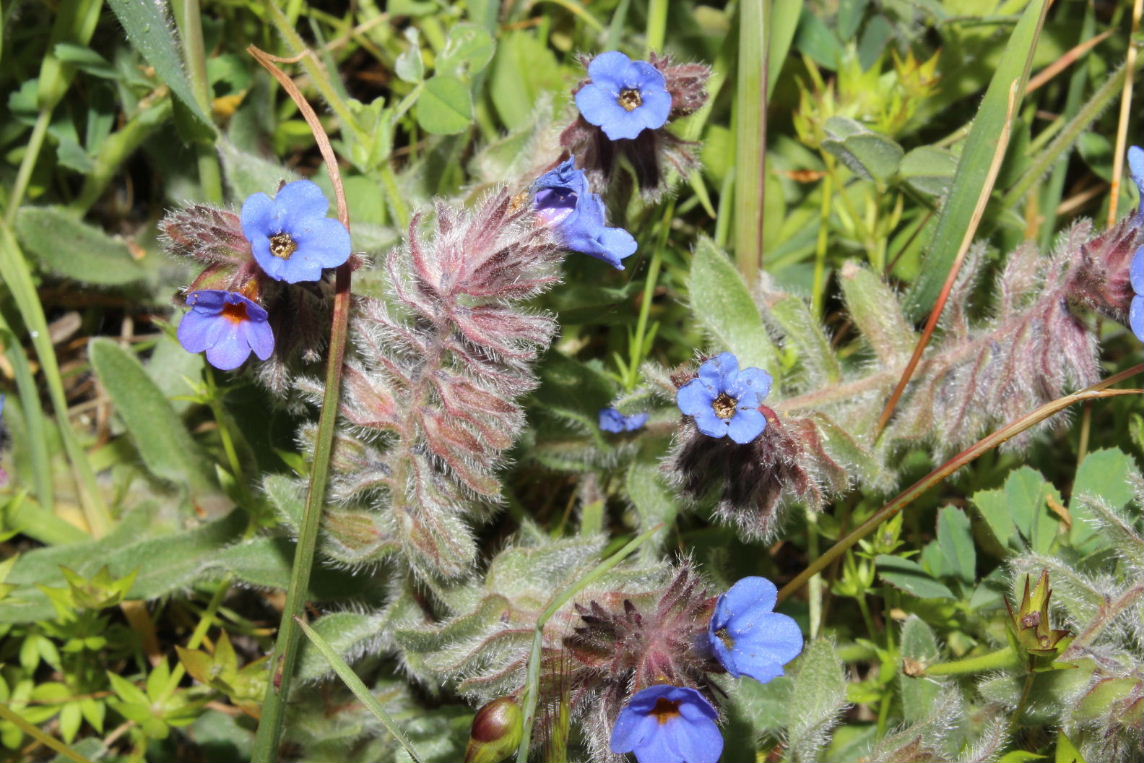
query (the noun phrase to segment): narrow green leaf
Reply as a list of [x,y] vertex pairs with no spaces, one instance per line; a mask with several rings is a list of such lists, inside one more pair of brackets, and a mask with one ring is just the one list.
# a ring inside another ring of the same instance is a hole
[[1054,763],[1086,763],[1084,756],[1066,734],[1061,729],[1058,734]]
[[90,343],[90,355],[93,367],[114,402],[141,457],[151,473],[168,482],[187,485],[194,495],[217,492],[207,474],[205,457],[165,397],[148,375],[135,356],[109,339],[97,338]]
[[767,8],[770,4],[762,0],[743,0],[739,3],[738,52],[733,120],[735,125],[735,158],[737,170],[734,177],[733,208],[734,248],[738,269],[750,283],[756,280],[763,261],[763,217],[765,192],[766,100],[767,89],[764,80],[765,65],[764,56],[768,31]]
[[[377,615],[352,612],[336,612],[319,617],[311,627],[326,640],[332,650],[347,661],[352,661],[360,655],[377,652],[375,646],[390,634],[383,632],[383,619]],[[313,681],[328,676],[333,668],[313,646],[306,644],[301,650],[296,678],[300,681]]]
[[639,517],[638,527],[642,531],[662,523],[663,527],[645,547],[645,553],[657,554],[665,542],[679,512],[679,506],[674,494],[664,485],[662,473],[656,465],[635,461],[629,469],[625,481],[626,492]]
[[113,238],[100,229],[82,222],[75,215],[57,207],[39,207],[25,206],[18,211],[15,224],[16,232],[25,249],[35,255],[47,268],[56,273],[86,283],[104,285],[119,285],[137,281],[145,277],[146,272],[142,265],[132,257],[130,250],[124,243]]
[[817,386],[841,381],[842,375],[841,366],[819,321],[814,318],[806,301],[796,295],[780,294],[773,298],[766,296],[766,306],[771,316],[779,325],[787,340],[785,347],[797,349],[798,359],[809,384]]
[[953,264],[965,231],[969,226],[982,189],[985,184],[1009,108],[1010,93],[1015,84],[1017,104],[1022,100],[1033,56],[1047,9],[1047,0],[1031,0],[1004,48],[1004,53],[987,90],[965,143],[949,197],[943,205],[935,234],[923,268],[909,296],[909,312],[915,316],[931,309]]
[[946,506],[939,511],[937,530],[938,543],[946,560],[954,569],[955,574],[966,583],[973,583],[976,578],[976,556],[975,547],[971,532],[971,521],[962,509],[954,506]]
[[876,557],[878,573],[887,584],[921,598],[956,598],[950,589],[932,577],[918,563],[900,557],[881,554]]
[[905,154],[902,158],[898,168],[899,177],[917,190],[930,195],[941,196],[947,193],[955,174],[958,162],[957,158],[950,150],[929,146],[921,146]]
[[805,0],[783,0],[782,2],[772,3],[769,33],[767,97],[770,98],[787,57],[797,29]]
[[760,312],[742,276],[709,237],[701,237],[696,246],[691,268],[689,288],[692,311],[698,321],[718,342],[737,356],[741,367],[758,367],[768,371],[777,378],[780,374],[781,364],[776,350],[763,324]]
[[121,23],[130,42],[156,71],[160,81],[166,84],[180,101],[197,120],[213,134],[216,130],[214,123],[204,112],[194,96],[183,62],[181,51],[165,0],[107,0],[109,4]]
[[470,126],[472,119],[472,99],[468,85],[455,76],[437,75],[426,81],[416,105],[416,116],[421,127],[430,133],[444,135],[460,133]]
[[244,151],[225,139],[219,139],[218,146],[228,191],[233,199],[243,199],[259,191],[273,196],[281,182],[290,182],[299,179],[298,175],[278,162],[269,160]]
[[294,619],[313,645],[329,663],[333,669],[346,685],[354,694],[401,745],[405,751],[415,763],[421,763],[421,759],[416,749],[369,689],[321,635],[299,618]]
[[846,262],[841,269],[839,281],[852,319],[884,367],[897,368],[904,364],[912,352],[918,338],[903,315],[898,298],[890,287],[875,274],[851,260]]

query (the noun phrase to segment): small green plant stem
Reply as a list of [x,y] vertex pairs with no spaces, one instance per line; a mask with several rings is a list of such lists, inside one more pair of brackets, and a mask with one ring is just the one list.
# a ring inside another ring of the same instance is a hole
[[0,718],[17,726],[22,731],[59,754],[76,763],[92,763],[92,761],[48,734],[35,725],[29,722],[13,710],[5,703],[0,703]]
[[650,0],[648,8],[648,18],[646,40],[645,55],[655,52],[662,52],[664,45],[669,5],[668,0]]
[[531,744],[532,730],[539,698],[541,659],[544,627],[554,615],[582,590],[612,570],[664,527],[663,523],[659,523],[629,542],[553,599],[537,620],[528,666],[527,678],[522,697],[523,723],[523,733],[517,752],[516,763],[528,763],[528,755]]
[[[183,51],[184,60],[193,94],[204,114],[209,116],[212,112],[210,87],[206,67],[206,56],[202,32],[200,0],[173,0]],[[217,204],[223,202],[223,188],[219,159],[211,143],[202,143],[197,148],[197,160],[200,184],[207,200]]]
[[[325,503],[340,395],[344,356],[346,351],[351,300],[351,265],[347,262],[336,269],[333,305],[324,394],[315,442],[313,466],[281,623],[273,654],[271,675],[252,752],[252,763],[271,763],[276,757],[301,637],[298,621],[307,597],[321,519]],[[350,227],[348,207],[337,161],[328,137],[313,108],[306,100],[296,85],[275,63],[276,58],[251,45],[248,50],[275,78],[295,102],[310,127],[323,158],[334,189],[339,218],[348,231]],[[313,63],[308,54],[302,58]]]
[[52,108],[41,108],[28,140],[5,210],[5,223],[10,226],[14,223],[17,212],[22,203],[29,184],[51,120]]
[[27,434],[27,446],[32,464],[36,498],[40,506],[49,511],[54,511],[55,506],[50,454],[48,449],[47,428],[33,374],[26,354],[2,314],[0,314],[0,338],[6,345],[6,354],[12,366]]
[[663,253],[667,240],[675,208],[675,202],[673,198],[667,205],[660,228],[660,233],[650,261],[641,303],[635,334],[629,349],[630,361],[625,372],[625,387],[628,392],[632,391],[638,383],[639,368],[647,354],[648,349],[647,333],[651,307],[654,298],[655,290],[662,264]]
[[1026,674],[1022,692],[1018,703],[1009,720],[1009,731],[1010,735],[1015,733],[1020,723],[1020,719],[1024,714],[1029,702],[1034,681],[1036,677],[1036,673],[1033,670],[1029,669]]
[[1013,668],[1020,666],[1020,658],[1012,646],[1007,646],[994,652],[953,661],[926,666],[920,675],[927,676],[955,676],[975,674],[989,671]]
[[[823,612],[823,583],[821,574],[817,574],[809,580],[809,639],[815,639],[820,631]],[[806,510],[807,526],[807,548],[810,558],[818,557],[820,542],[817,521],[817,515],[813,509],[808,506]]]
[[891,518],[922,495],[960,469],[996,447],[1074,404],[1093,399],[1138,394],[1142,391],[1125,389],[1111,390],[1107,388],[1144,371],[1144,364],[1139,364],[1111,376],[1085,389],[1050,402],[989,435],[932,471],[887,504],[870,518],[837,542],[782,588],[778,596],[780,602],[788,598],[860,540],[874,531],[885,521]]
[[739,45],[734,112],[736,117],[735,157],[734,226],[735,254],[739,269],[748,285],[753,286],[757,282],[763,259],[763,230],[764,216],[767,83],[767,3],[763,0],[742,0],[739,7]]

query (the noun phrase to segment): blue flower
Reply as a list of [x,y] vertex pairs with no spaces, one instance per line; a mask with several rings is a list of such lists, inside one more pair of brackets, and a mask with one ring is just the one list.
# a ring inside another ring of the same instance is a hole
[[596,56],[587,68],[591,81],[576,93],[575,102],[586,121],[601,128],[610,140],[632,139],[645,129],[657,129],[665,124],[671,112],[672,99],[666,88],[666,79],[662,73],[646,61],[633,61],[619,51],[609,51]]
[[246,199],[241,212],[242,229],[251,246],[255,259],[269,278],[290,283],[320,280],[323,269],[340,266],[347,261],[351,252],[351,239],[348,231],[339,220],[325,217],[330,204],[317,184],[307,180],[299,180],[285,185],[273,200],[264,193],[256,193]]
[[716,723],[717,711],[696,689],[662,684],[649,687],[636,694],[621,712],[614,726],[610,744],[612,752],[618,754],[633,752],[640,763],[715,763],[720,757],[724,742]]
[[551,171],[541,176],[534,184],[534,205],[536,213],[543,222],[553,228],[558,239],[570,250],[588,254],[609,263],[618,269],[624,269],[621,260],[636,252],[637,244],[633,236],[624,229],[606,227],[604,204],[600,197],[590,191],[585,174],[576,168],[574,158],[570,158]]
[[1144,245],[1136,250],[1130,265],[1130,281],[1135,295],[1131,301],[1129,313],[1129,324],[1132,330],[1140,340],[1144,342]]
[[199,290],[188,295],[187,303],[192,309],[184,317],[178,328],[178,338],[185,349],[192,353],[205,352],[209,363],[220,370],[232,370],[244,364],[252,350],[261,361],[269,358],[274,349],[274,335],[265,309],[240,293],[221,290]]
[[718,438],[729,436],[737,443],[744,444],[753,441],[766,429],[767,421],[759,407],[770,391],[773,380],[768,372],[752,367],[739,370],[737,358],[732,353],[724,352],[701,365],[698,377],[680,388],[677,395],[678,404],[682,412],[693,417],[698,428],[703,434]]
[[803,646],[803,635],[793,618],[772,611],[777,599],[777,589],[770,580],[760,577],[747,577],[738,581],[718,599],[714,613],[708,627],[708,641],[718,659],[732,676],[739,677],[745,674],[764,683],[784,674],[783,665],[799,655]]
[[[1138,225],[1144,224],[1144,149],[1138,146],[1130,146],[1127,152],[1127,157],[1130,174],[1134,182],[1138,189],[1140,201],[1135,221]],[[1140,293],[1139,289],[1136,293]]]
[[639,413],[626,416],[612,406],[599,410],[599,426],[601,430],[614,433],[630,432],[641,429],[646,423],[649,417],[649,413]]

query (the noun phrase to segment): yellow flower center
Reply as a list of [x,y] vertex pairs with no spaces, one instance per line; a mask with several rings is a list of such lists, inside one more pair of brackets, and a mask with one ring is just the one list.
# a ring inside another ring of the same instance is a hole
[[283,259],[289,259],[298,247],[297,243],[289,233],[282,232],[274,235],[270,237],[270,251],[273,256]]
[[630,112],[634,110],[642,105],[642,93],[637,89],[632,89],[628,88],[621,91],[617,99],[620,105],[626,110]]
[[660,696],[651,712],[657,719],[660,725],[666,724],[673,719],[680,716],[678,701],[672,701]]
[[711,404],[717,416],[722,419],[731,419],[735,414],[738,403],[739,402],[725,392],[719,395]]

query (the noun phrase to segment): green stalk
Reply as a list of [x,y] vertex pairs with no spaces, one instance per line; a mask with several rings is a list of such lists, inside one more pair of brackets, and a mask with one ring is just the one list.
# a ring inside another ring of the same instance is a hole
[[[334,435],[339,405],[344,357],[347,345],[349,316],[351,304],[351,265],[347,262],[336,269],[330,340],[323,400],[315,442],[313,466],[280,628],[274,650],[274,660],[252,753],[252,763],[269,763],[276,759],[295,665],[300,649],[299,617],[306,601],[329,477]],[[324,160],[336,196],[339,220],[350,230],[348,207],[337,161],[328,137],[316,113],[295,84],[274,62],[272,57],[251,45],[247,50],[270,72],[295,102],[310,128]]]
[[1007,646],[1001,649],[991,653],[949,662],[937,664],[925,667],[922,675],[927,676],[952,675],[952,676],[974,674],[1017,667],[1020,663],[1019,657],[1011,646]]
[[763,259],[763,234],[765,179],[767,47],[765,0],[743,0],[740,6],[738,63],[735,106],[736,122],[736,175],[734,199],[734,230],[735,252],[739,269],[748,284],[752,286],[756,283]]
[[4,221],[9,227],[14,223],[17,212],[22,203],[41,149],[51,118],[51,108],[42,108],[38,115],[23,155],[12,190],[7,202]]
[[662,263],[662,255],[670,228],[670,222],[674,214],[675,202],[673,198],[667,205],[661,226],[660,235],[652,255],[646,280],[635,335],[631,342],[630,351],[631,359],[625,374],[625,386],[629,392],[634,389],[638,380],[638,370],[647,354],[646,341],[648,320],[655,289]]
[[779,591],[779,601],[784,601],[849,549],[926,492],[969,463],[1012,438],[1076,403],[1100,398],[1140,394],[1139,390],[1111,390],[1105,389],[1143,371],[1144,364],[1139,364],[1105,379],[1085,389],[1047,403],[1014,422],[989,435],[932,471],[887,504],[865,522],[838,541]]
[[29,362],[24,351],[2,315],[0,313],[0,337],[8,345],[6,354],[12,364],[26,430],[28,451],[32,462],[36,498],[39,504],[49,511],[54,509],[53,485],[46,424]]
[[648,19],[646,37],[645,55],[655,52],[662,52],[664,46],[669,4],[667,0],[650,0],[648,10]]
[[[202,33],[200,1],[196,0],[174,0],[184,59],[193,95],[205,115],[212,114],[210,89],[206,66],[206,56]],[[221,172],[218,156],[213,147],[213,135],[210,143],[200,144],[197,148],[197,156],[200,184],[208,201],[218,204],[223,201],[223,190]]]
[[91,761],[70,747],[44,732],[37,726],[29,722],[4,703],[0,703],[0,718],[15,725],[22,731],[62,756],[76,763],[92,763]]
[[[820,224],[816,244],[816,254],[812,290],[812,311],[815,316],[822,316],[824,307],[826,283],[826,258],[829,239],[829,223],[831,214],[833,195],[833,172],[829,170],[824,175],[821,187],[822,199],[820,215]],[[824,157],[828,168],[833,164],[833,159]]]
[[663,528],[663,523],[659,523],[628,543],[556,597],[537,619],[522,701],[523,717],[523,731],[516,758],[516,763],[527,763],[531,740],[532,728],[535,718],[539,695],[542,644],[543,640],[543,630],[550,618],[582,590],[609,572]]

